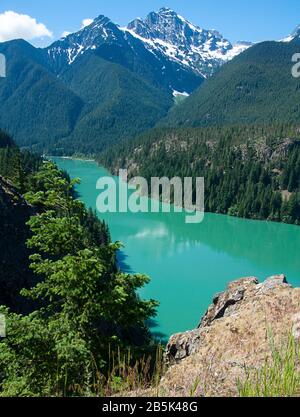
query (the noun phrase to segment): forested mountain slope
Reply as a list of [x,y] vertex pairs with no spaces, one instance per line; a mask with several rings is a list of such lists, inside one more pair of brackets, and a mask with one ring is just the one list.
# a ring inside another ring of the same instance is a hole
[[34,48],[22,40],[0,44],[0,51],[7,56],[7,78],[0,78],[0,101],[1,109],[0,122],[2,126],[16,137],[18,144],[43,152],[59,152],[71,155],[74,151],[92,153],[102,150],[108,143],[116,141],[123,137],[129,137],[150,128],[167,113],[173,102],[171,95],[149,83],[124,67],[104,60],[91,53],[81,58],[60,77],[51,72],[42,52]]
[[53,145],[58,138],[70,135],[83,106],[83,100],[75,94],[58,80],[56,76],[48,71],[42,55],[39,51],[23,40],[18,40],[0,44],[0,52],[6,56],[7,64],[7,78],[0,78],[0,125],[16,137],[19,144],[23,146],[29,146],[40,149],[44,147]]
[[70,155],[75,152],[93,155],[110,145],[125,138],[130,138],[142,132],[150,129],[165,117],[174,104],[174,97],[190,94],[200,86],[202,82],[226,62],[250,46],[249,44],[235,47],[217,31],[203,29],[193,24],[167,7],[155,12],[150,13],[145,20],[136,19],[123,29],[103,15],[97,16],[90,25],[55,42],[47,48],[35,48],[26,42],[21,40],[0,43],[0,53],[5,55],[7,63],[7,78],[0,78],[0,104],[1,108],[0,125],[12,134],[19,146],[28,147],[40,152]]
[[107,225],[98,219],[95,213],[74,198],[74,187],[78,180],[72,180],[49,161],[43,161],[27,152],[21,152],[7,135],[0,131],[0,315],[5,317],[7,337],[0,340],[0,396],[85,396],[98,395],[105,390],[116,390],[111,381],[111,357],[114,351],[126,356],[127,366],[133,368],[141,356],[151,354],[156,345],[149,346],[152,340],[146,322],[155,315],[157,302],[142,300],[136,291],[150,281],[146,276],[125,274],[119,268],[116,261],[120,243],[112,244]]
[[80,57],[60,78],[70,90],[83,100],[84,106],[75,126],[72,132],[68,137],[57,144],[58,152],[60,147],[68,154],[79,152],[90,154],[97,152],[112,144],[125,138],[129,138],[135,135],[153,127],[159,119],[165,115],[173,103],[172,97],[167,95],[163,90],[155,87],[137,75],[120,65],[106,61],[93,53]]
[[232,215],[246,218],[265,219],[300,224],[300,130],[298,126],[281,125],[265,126],[240,125],[235,127],[156,129],[137,138],[133,141],[120,144],[99,156],[99,162],[115,173],[121,168],[127,168],[131,176],[140,175],[149,179],[153,177],[205,177],[205,207],[206,211]]
[[291,42],[266,42],[255,45],[222,67],[212,78],[208,80],[192,95],[181,105],[174,108],[166,119],[160,125],[172,127],[177,126],[184,126],[188,127],[258,123],[296,122],[300,120],[300,79],[292,77],[292,56],[299,52],[300,42],[298,38]]

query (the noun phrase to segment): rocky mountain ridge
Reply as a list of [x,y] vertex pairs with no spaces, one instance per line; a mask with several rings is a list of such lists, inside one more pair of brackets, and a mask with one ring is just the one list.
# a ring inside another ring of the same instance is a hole
[[225,62],[231,59],[252,45],[251,43],[241,42],[237,45],[233,45],[216,30],[207,30],[193,24],[186,19],[169,8],[164,7],[157,12],[152,12],[144,19],[138,18],[128,24],[127,29],[133,36],[138,36],[145,44],[148,49],[154,53],[159,52],[173,60],[191,68],[205,78],[213,74],[213,72]]
[[[154,61],[161,69],[161,76],[168,77],[169,65],[175,66],[177,72],[189,72],[194,73],[201,79],[212,75],[217,68],[252,45],[248,42],[241,42],[234,46],[217,31],[203,29],[193,24],[169,8],[164,7],[157,12],[152,12],[144,19],[138,18],[129,23],[127,27],[122,28],[103,15],[98,16],[90,25],[83,28],[78,32],[71,34],[49,46],[45,51],[51,67],[56,71],[60,73],[75,62],[78,58],[91,51],[98,51],[102,55],[113,58],[115,48],[121,48],[128,53],[142,54],[146,61]],[[171,79],[169,87],[174,90],[178,89],[178,85],[173,84]],[[187,84],[186,88],[181,89],[190,94],[191,90]]]

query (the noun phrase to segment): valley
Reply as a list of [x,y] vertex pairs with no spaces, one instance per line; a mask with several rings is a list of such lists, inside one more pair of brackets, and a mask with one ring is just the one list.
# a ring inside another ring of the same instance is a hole
[[[100,215],[110,226],[112,239],[123,243],[125,248],[121,251],[119,261],[123,270],[133,272],[141,272],[151,277],[151,283],[140,292],[143,298],[156,298],[160,303],[157,318],[151,322],[150,327],[154,335],[163,341],[167,340],[170,335],[195,327],[215,294],[222,290],[231,280],[244,276],[257,276],[262,280],[267,276],[282,272],[288,276],[289,282],[295,286],[300,286],[299,275],[300,261],[295,249],[300,243],[300,227],[267,222],[260,222],[238,219],[223,215],[206,214],[203,223],[196,225],[185,225],[184,214],[172,213],[167,214],[157,213],[109,213]],[[60,168],[67,171],[72,178],[81,177],[81,183],[77,188],[80,200],[94,209],[98,193],[95,184],[100,177],[108,175],[107,171],[93,162],[56,158],[54,160]]]
[[[291,32],[297,13],[284,5],[286,14],[271,3],[267,22],[262,22],[262,3],[254,0],[249,8],[234,7],[228,2],[180,4],[179,13],[168,7],[149,12],[143,3],[133,5],[117,0],[107,8],[91,0],[69,7],[54,0],[36,9],[31,1],[30,9],[0,11],[0,386],[0,397],[115,398],[104,406],[103,411],[136,413],[137,405],[120,405],[116,397],[187,397],[191,398],[220,397],[291,397],[300,395],[300,317],[299,313],[300,279],[300,81],[297,62],[300,50],[300,26]],[[122,169],[128,180],[137,177],[138,189],[127,188]]]
[[216,31],[200,29],[169,8],[163,8],[156,12],[150,13],[145,20],[135,20],[123,29],[103,15],[97,16],[90,25],[55,42],[46,48],[35,48],[23,39],[0,43],[0,52],[7,57],[7,77],[0,80],[0,103],[2,110],[0,117],[0,126],[11,134],[19,145],[40,152],[62,155],[78,153],[85,155],[95,155],[113,144],[133,137],[154,127],[161,119],[165,118],[174,104],[173,93],[191,94],[222,65],[250,46],[241,44],[236,48]]

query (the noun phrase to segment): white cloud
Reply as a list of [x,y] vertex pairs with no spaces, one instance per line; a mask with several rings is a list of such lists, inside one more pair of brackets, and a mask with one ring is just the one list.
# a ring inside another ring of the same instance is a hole
[[141,239],[148,238],[162,238],[168,236],[168,231],[164,228],[159,228],[157,229],[152,230],[150,229],[146,229],[138,233],[133,237],[135,238]]
[[47,37],[51,38],[53,35],[43,23],[38,23],[35,18],[23,14],[19,14],[13,11],[6,11],[0,14],[0,42],[2,42],[20,38],[24,39],[28,41],[36,38],[40,38]]
[[[81,29],[82,29],[88,26],[93,23],[94,20],[92,19],[86,18],[85,20],[84,18],[81,24]],[[61,36],[61,38],[64,38],[72,33],[73,32],[65,31],[64,31]]]
[[81,29],[82,29],[87,26],[88,26],[93,23],[94,20],[89,18],[85,19],[82,21]]
[[72,33],[68,31],[64,31],[61,36],[61,38],[64,38],[71,34]]

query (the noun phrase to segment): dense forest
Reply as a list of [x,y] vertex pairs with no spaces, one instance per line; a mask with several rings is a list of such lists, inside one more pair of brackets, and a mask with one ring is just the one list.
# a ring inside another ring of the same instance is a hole
[[208,80],[180,106],[172,109],[167,117],[159,123],[160,126],[173,127],[228,126],[238,124],[262,124],[285,123],[299,123],[299,102],[300,80],[292,76],[292,65],[291,58],[294,54],[299,52],[300,41],[297,39],[291,43],[277,42],[264,42],[253,46],[222,67],[215,75]]
[[27,204],[22,195],[30,189],[30,184],[32,176],[39,168],[41,164],[41,158],[26,151],[20,151],[9,136],[0,131],[0,263],[1,267],[0,274],[0,305],[4,303],[10,306],[15,312],[21,312],[28,311],[33,304],[20,296],[20,290],[26,287],[30,287],[35,281],[34,275],[29,268],[29,256],[30,252],[26,245],[26,241],[29,237],[29,230],[26,223],[35,212],[34,208]]
[[43,51],[22,40],[17,40],[0,44],[0,50],[7,58],[7,72],[10,76],[0,80],[0,103],[1,107],[0,122],[1,127],[6,129],[15,139],[17,144],[40,153],[67,155],[78,154],[92,155],[123,138],[130,137],[150,129],[166,114],[173,103],[172,94],[161,87],[156,86],[118,63],[110,62],[93,53],[83,56],[71,66],[67,65],[63,73],[58,75],[50,69]]
[[[153,300],[145,301],[139,298],[136,291],[148,283],[148,278],[142,275],[128,275],[119,270],[116,259],[120,244],[111,243],[108,227],[97,218],[94,212],[86,209],[84,205],[74,198],[74,187],[79,180],[71,180],[52,163],[20,151],[8,136],[0,132],[0,197],[1,213],[0,230],[1,234],[0,271],[0,313],[5,315],[7,327],[7,337],[0,341],[0,396],[42,396],[103,395],[114,367],[114,378],[111,382],[111,389],[118,389],[113,385],[122,382],[119,372],[115,372],[114,353],[118,352],[119,363],[122,353],[126,352],[126,363],[128,367],[139,356],[147,354],[153,348],[146,321],[155,315],[157,303]],[[11,245],[21,232],[21,239],[14,251],[9,251],[5,244]],[[17,249],[26,248],[27,259],[15,257]],[[19,262],[20,269],[7,275],[5,269]],[[9,209],[14,209],[18,216],[8,216]],[[31,279],[26,282],[22,274],[30,275]],[[10,288],[17,298],[12,298]]]
[[14,143],[10,136],[0,130],[0,175],[12,181],[14,185],[21,193],[27,191],[29,188],[30,178],[33,173],[37,171],[41,163],[41,158],[38,156],[27,151],[21,151]]
[[300,131],[298,127],[282,124],[275,125],[220,127],[185,129],[155,129],[130,142],[126,141],[107,152],[102,153],[99,157],[99,162],[115,172],[120,168],[128,168],[130,176],[141,175],[149,179],[154,176],[165,177],[205,177],[205,205],[206,211],[254,219],[265,219],[289,223],[300,224]]

